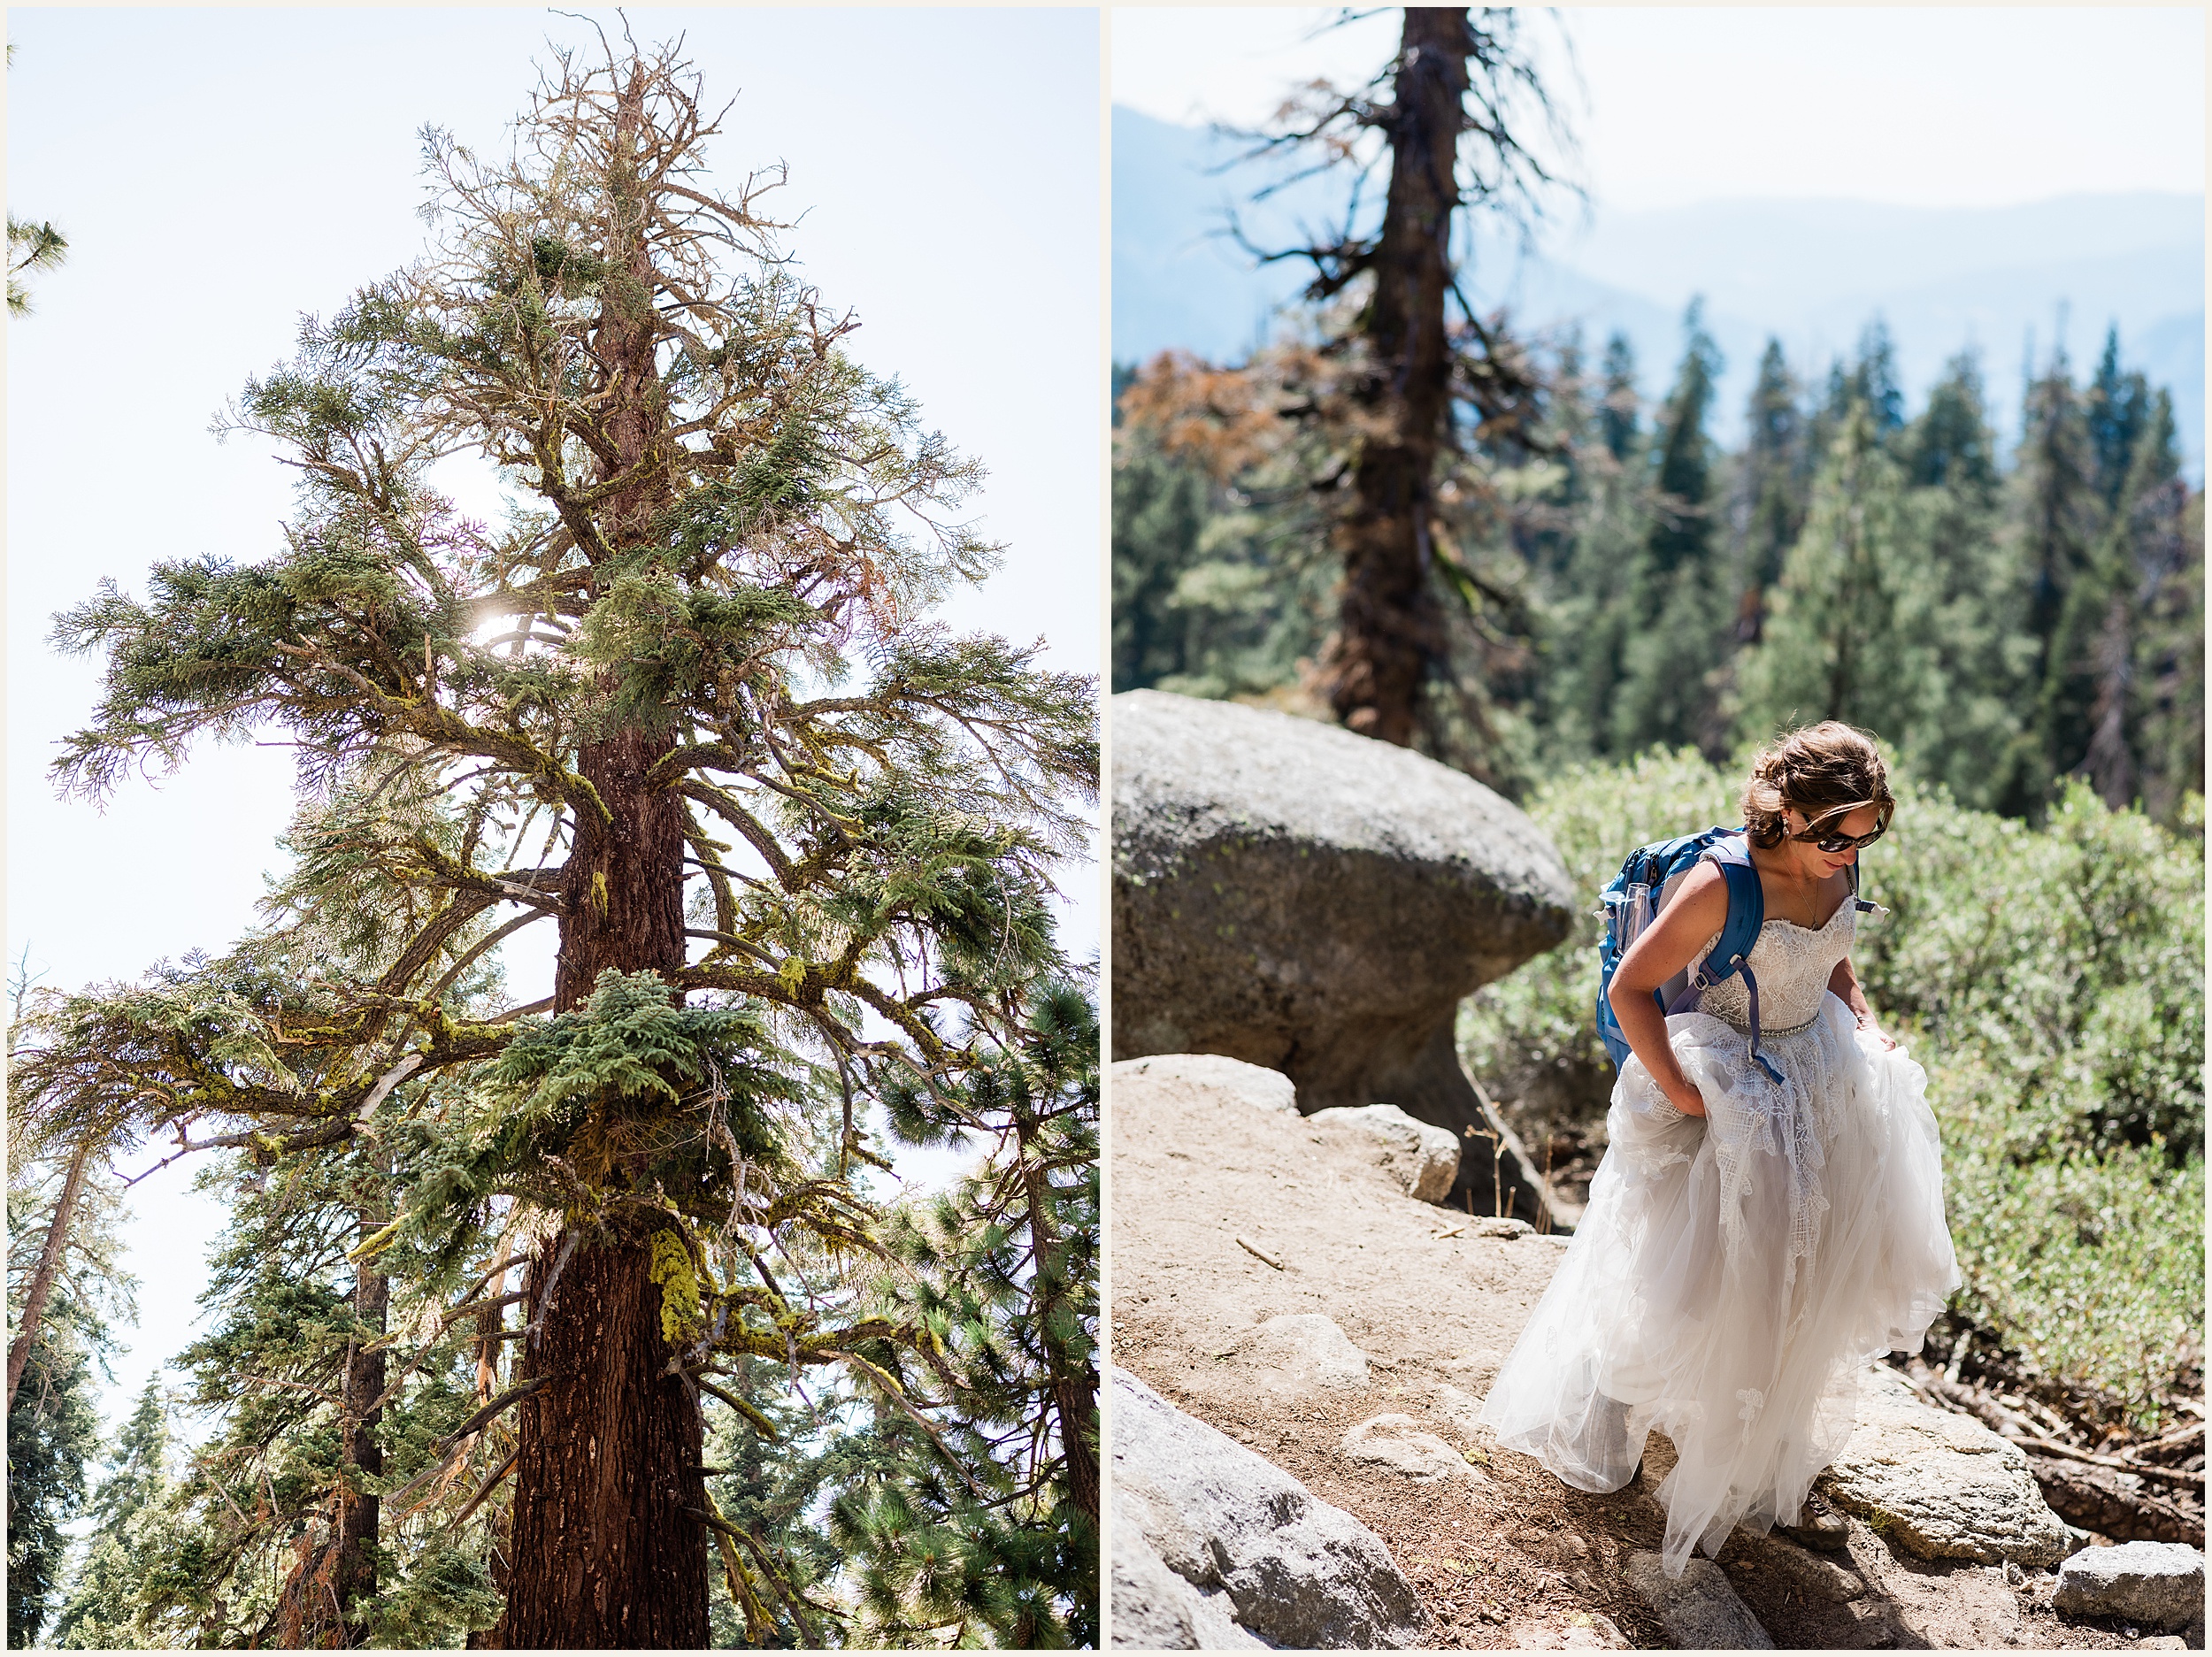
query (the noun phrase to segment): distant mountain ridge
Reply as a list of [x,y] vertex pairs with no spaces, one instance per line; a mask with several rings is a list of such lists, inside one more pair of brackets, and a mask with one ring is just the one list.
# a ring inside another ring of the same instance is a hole
[[[2016,429],[2024,364],[2047,361],[2055,338],[2083,375],[2093,369],[2108,324],[2118,325],[2123,361],[2172,392],[2183,444],[2200,479],[2204,451],[2204,197],[2139,193],[2066,196],[2000,209],[1939,210],[1845,201],[1727,200],[1664,211],[1594,211],[1587,222],[1548,226],[1527,253],[1496,230],[1479,231],[1468,249],[1474,303],[1505,308],[1525,331],[1557,335],[1578,322],[1588,355],[1617,328],[1635,345],[1643,391],[1663,392],[1681,351],[1681,315],[1692,295],[1706,297],[1706,323],[1726,357],[1714,429],[1724,441],[1737,436],[1757,357],[1769,336],[1778,337],[1801,376],[1821,378],[1878,311],[1889,326],[1908,402],[1916,404],[1951,357],[1970,345],[1978,349],[1994,421],[2008,438]],[[1294,261],[1258,268],[1218,231],[1225,211],[1271,176],[1233,141],[1116,107],[1113,111],[1113,349],[1117,361],[1140,360],[1170,346],[1233,359],[1268,336],[1274,310],[1298,292],[1306,276]],[[1341,186],[1317,177],[1240,212],[1254,242],[1285,246],[1341,203]]]

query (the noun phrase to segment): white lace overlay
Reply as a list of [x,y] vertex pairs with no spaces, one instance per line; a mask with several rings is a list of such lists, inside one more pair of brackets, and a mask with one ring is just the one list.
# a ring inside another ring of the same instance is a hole
[[1851,944],[1856,913],[1848,902],[1820,930],[1770,921],[1749,955],[1761,988],[1762,1050],[1785,1079],[1777,1085],[1750,1060],[1747,999],[1738,978],[1708,991],[1700,1011],[1667,1019],[1671,1045],[1705,1101],[1704,1119],[1686,1118],[1666,1100],[1640,1060],[1624,1066],[1608,1118],[1609,1142],[1581,1227],[1483,1408],[1502,1444],[1537,1457],[1571,1485],[1617,1490],[1632,1476],[1652,1429],[1674,1441],[1678,1463],[1659,1491],[1668,1512],[1664,1566],[1678,1576],[1695,1546],[1715,1553],[1739,1522],[1758,1530],[1794,1520],[1811,1482],[1841,1448],[1854,1424],[1856,1367],[1887,1349],[1913,1350],[1959,1280],[1943,1211],[1938,1141],[1920,1066],[1863,1032],[1825,985]]
[[[1781,920],[1767,921],[1747,959],[1760,988],[1762,1025],[1765,1033],[1787,1033],[1809,1024],[1819,1012],[1833,968],[1848,955],[1855,932],[1855,906],[1847,898],[1823,927],[1815,930]],[[1703,993],[1699,1009],[1743,1031],[1749,1026],[1749,988],[1740,973]],[[1709,953],[1718,934],[1699,954]]]

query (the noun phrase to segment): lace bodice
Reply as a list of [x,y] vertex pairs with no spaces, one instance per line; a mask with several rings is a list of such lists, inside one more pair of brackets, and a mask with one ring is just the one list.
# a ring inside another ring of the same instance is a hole
[[[1763,1038],[1788,1033],[1808,1024],[1817,1015],[1833,969],[1848,953],[1855,937],[1856,908],[1847,897],[1824,927],[1813,930],[1786,920],[1767,920],[1749,954],[1748,965],[1756,977],[1760,992]],[[1748,990],[1740,973],[1703,993],[1699,1009],[1747,1032],[1749,1023]],[[1719,937],[1717,932],[1700,953],[1700,960]]]

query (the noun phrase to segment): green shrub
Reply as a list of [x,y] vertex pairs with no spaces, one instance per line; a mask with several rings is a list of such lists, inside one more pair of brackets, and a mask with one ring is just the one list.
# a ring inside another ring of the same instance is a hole
[[[1863,923],[1853,961],[1883,1024],[1925,1067],[1943,1139],[1949,1215],[1966,1281],[1955,1307],[2051,1378],[2109,1388],[2143,1411],[2200,1362],[2202,1340],[2204,1081],[2202,802],[2190,802],[2177,834],[2133,811],[2110,812],[2084,786],[2070,790],[2041,828],[1955,806],[1944,793],[1901,777],[1893,828],[1863,860],[1863,892],[1889,910]],[[1472,997],[1462,1016],[1461,1040],[1471,1067],[1500,1096],[1525,1101],[1532,1113],[1601,1118],[1613,1072],[1594,1031],[1598,893],[1636,845],[1734,820],[1740,770],[1723,771],[1688,752],[1570,771],[1539,789],[1528,809],[1556,842],[1578,892],[1578,918],[1569,941]]]

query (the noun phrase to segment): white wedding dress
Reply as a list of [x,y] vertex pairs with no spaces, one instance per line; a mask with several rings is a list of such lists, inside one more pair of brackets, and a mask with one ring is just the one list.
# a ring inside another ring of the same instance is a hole
[[1608,1115],[1609,1148],[1593,1180],[1584,1220],[1481,1410],[1502,1446],[1530,1454],[1578,1489],[1609,1492],[1632,1478],[1653,1429],[1672,1440],[1678,1461],[1658,1491],[1667,1514],[1663,1569],[1678,1577],[1696,1546],[1717,1553],[1734,1527],[1797,1523],[1809,1484],[1839,1452],[1853,1430],[1858,1369],[1886,1350],[1914,1351],[1960,1279],[1944,1214],[1938,1139],[1919,1065],[1863,1032],[1827,980],[1852,946],[1857,911],[1848,900],[1820,930],[1769,920],[1748,957],[1761,990],[1763,1054],[1785,1078],[1778,1085],[1750,1061],[1746,989],[1740,975],[1705,993],[1701,1010],[1666,1019],[1673,1051],[1706,1103],[1702,1121],[1678,1112],[1635,1057],[1623,1068]]

